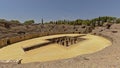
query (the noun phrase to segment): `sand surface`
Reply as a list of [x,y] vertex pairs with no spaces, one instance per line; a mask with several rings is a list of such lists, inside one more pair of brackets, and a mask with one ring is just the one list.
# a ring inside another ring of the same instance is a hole
[[0,60],[6,60],[15,59],[13,60],[18,59],[23,59],[22,62],[22,63],[37,62],[49,61],[61,59],[72,58],[77,56],[80,55],[93,53],[99,51],[112,44],[110,41],[105,38],[98,36],[87,34],[85,35],[87,36],[83,36],[79,38],[83,38],[87,39],[83,41],[76,44],[72,45],[69,47],[65,47],[55,43],[45,46],[38,48],[28,51],[25,52],[23,49],[23,48],[36,45],[39,44],[45,43],[50,41],[46,40],[47,39],[59,37],[66,36],[75,36],[84,35],[82,34],[60,34],[58,35],[54,35],[41,37],[37,38],[24,41],[13,44],[10,45],[1,49],[0,50]]

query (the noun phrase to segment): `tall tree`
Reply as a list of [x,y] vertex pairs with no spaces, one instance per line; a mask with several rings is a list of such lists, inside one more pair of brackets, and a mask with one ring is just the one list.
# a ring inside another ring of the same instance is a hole
[[41,23],[43,24],[44,22],[42,17]]

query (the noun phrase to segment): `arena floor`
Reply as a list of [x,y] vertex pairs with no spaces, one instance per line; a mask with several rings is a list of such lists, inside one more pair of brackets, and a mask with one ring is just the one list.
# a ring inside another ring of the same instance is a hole
[[[99,51],[112,44],[110,41],[105,38],[98,36],[87,34],[60,34],[58,35],[54,35],[41,37],[28,40],[27,40],[20,42],[9,45],[1,49],[0,50],[0,60],[15,60],[22,59],[22,63],[37,62],[51,61],[54,60],[65,59],[75,57],[80,55],[93,53]],[[85,40],[75,44],[68,47],[65,47],[60,45],[56,43],[55,43],[45,46],[40,47],[32,50],[26,51],[23,50],[23,48],[24,48],[40,44],[49,42],[49,41],[45,39],[57,38],[55,37],[70,36],[78,36],[82,35],[86,35],[79,38],[83,38],[87,40]]]

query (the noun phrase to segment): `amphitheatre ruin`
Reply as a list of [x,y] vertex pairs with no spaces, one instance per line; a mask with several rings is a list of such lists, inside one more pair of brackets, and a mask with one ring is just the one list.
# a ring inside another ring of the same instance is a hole
[[20,24],[13,24],[2,22],[0,24],[0,48],[1,46],[0,53],[0,67],[4,68],[8,67],[13,68],[89,68],[92,64],[92,68],[107,68],[107,66],[110,67],[117,68],[114,66],[120,66],[120,65],[118,65],[120,60],[120,56],[119,51],[120,51],[119,47],[120,31],[120,24],[113,23],[113,24],[106,23],[101,26],[96,25],[94,28],[90,25],[79,25],[59,24],[55,24],[51,23],[47,24],[32,24],[28,25]]

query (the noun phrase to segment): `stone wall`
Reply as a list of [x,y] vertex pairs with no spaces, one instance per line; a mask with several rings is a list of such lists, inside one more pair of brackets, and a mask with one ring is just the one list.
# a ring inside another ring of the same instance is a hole
[[[38,37],[52,35],[59,34],[63,34],[76,33],[80,33],[78,34],[83,33],[88,33],[92,31],[92,29],[88,26],[84,27],[86,28],[82,28],[82,26],[77,25],[79,26],[65,25],[32,25],[32,27],[27,30],[24,30],[25,28],[24,26],[24,29],[20,28],[18,28],[16,32],[23,30],[23,31],[21,31],[26,33],[24,34],[20,34],[16,33],[16,35],[10,36],[9,35],[10,34],[12,33],[8,33],[8,34],[8,36],[4,36],[6,37],[0,39],[0,47],[3,47],[13,43],[19,42],[25,40],[34,38]],[[8,32],[12,32],[15,33],[14,28],[11,27],[10,31]],[[0,34],[3,35],[5,34]]]
[[4,39],[0,39],[0,47],[5,47],[3,46],[7,45],[7,39],[5,37]]
[[0,60],[0,63],[8,63],[17,64],[21,64],[21,60],[23,59],[20,59],[16,60]]

